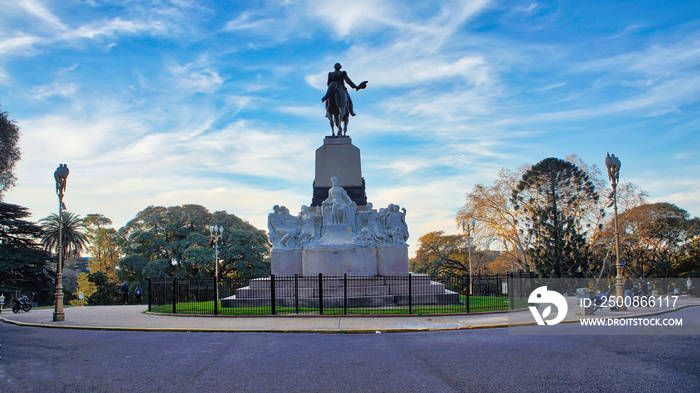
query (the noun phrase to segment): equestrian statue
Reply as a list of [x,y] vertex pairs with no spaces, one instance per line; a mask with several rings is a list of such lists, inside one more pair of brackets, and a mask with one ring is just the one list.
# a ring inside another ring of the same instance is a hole
[[326,105],[326,116],[329,120],[332,132],[332,136],[336,136],[335,131],[335,126],[338,130],[338,137],[347,135],[347,127],[350,115],[355,116],[353,104],[345,86],[345,82],[357,91],[366,88],[367,80],[356,86],[349,78],[346,71],[341,71],[342,66],[339,62],[334,65],[335,71],[329,72],[327,85],[328,87],[326,95],[321,99]]

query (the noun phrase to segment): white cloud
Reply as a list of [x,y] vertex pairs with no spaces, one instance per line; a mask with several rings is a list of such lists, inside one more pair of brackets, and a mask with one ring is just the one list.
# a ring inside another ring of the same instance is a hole
[[646,116],[659,116],[669,113],[677,112],[679,106],[700,102],[700,77],[696,76],[680,77],[658,83],[634,96],[626,95],[616,100],[612,99],[608,102],[594,102],[588,107],[581,109],[565,110],[554,112],[520,116],[518,121],[531,123],[600,117],[619,114],[626,112],[644,110]]
[[228,22],[221,30],[225,32],[232,32],[246,30],[259,30],[274,27],[275,21],[274,19],[265,17],[265,14],[248,11],[244,11],[236,18]]
[[28,56],[38,53],[33,48],[34,44],[41,40],[41,38],[36,36],[23,34],[0,41],[0,55]]
[[69,30],[59,37],[63,40],[70,41],[84,38],[91,39],[95,39],[103,36],[108,37],[113,37],[119,34],[133,34],[146,31],[161,30],[159,26],[138,21],[124,20],[120,18],[115,18],[110,20],[102,20],[90,23],[79,27],[75,29]]
[[[686,175],[681,177],[675,176],[664,170],[660,170],[656,172],[635,180],[635,184],[642,184],[644,189],[648,190],[650,194],[649,203],[663,202],[672,203],[685,210],[693,217],[700,217],[700,201],[697,196],[700,195],[700,183],[697,177],[689,177]],[[688,173],[698,173],[699,165],[695,165],[689,169]]]
[[309,1],[307,5],[310,12],[314,14],[333,30],[338,37],[342,38],[352,33],[361,34],[380,26],[399,27],[405,25],[394,14],[396,10],[400,9],[400,5],[389,1],[357,0],[353,1],[333,0],[319,0],[317,1]]
[[657,44],[644,49],[625,53],[609,57],[594,60],[580,64],[574,69],[580,72],[601,71],[610,72],[614,74],[635,72],[655,77],[669,78],[683,72],[692,72],[700,63],[700,35],[695,33],[679,41],[665,45]]
[[67,83],[55,81],[49,85],[39,86],[32,88],[31,93],[31,99],[44,99],[50,97],[57,96],[68,97],[72,96],[75,92],[77,88],[76,84],[71,83]]
[[16,4],[30,14],[40,19],[45,23],[54,28],[58,30],[65,30],[66,26],[62,23],[58,17],[57,17],[47,9],[41,5],[38,1],[30,0],[19,0]]
[[217,71],[212,69],[206,56],[202,56],[193,62],[181,65],[173,61],[168,62],[166,66],[171,75],[171,80],[175,85],[192,93],[196,92],[211,93],[218,89],[222,85],[224,81]]

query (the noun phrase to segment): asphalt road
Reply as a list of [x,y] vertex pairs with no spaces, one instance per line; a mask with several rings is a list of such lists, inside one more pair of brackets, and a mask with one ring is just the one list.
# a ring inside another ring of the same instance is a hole
[[[0,324],[0,392],[200,392],[369,392],[442,392],[575,391],[598,392],[700,392],[700,336],[645,335],[629,336],[598,336],[564,335],[545,336],[509,335],[507,329],[381,334],[192,333],[87,331],[37,328]],[[700,326],[700,308],[695,307],[664,315],[683,319],[684,326]],[[556,326],[577,333],[581,328],[574,324]]]

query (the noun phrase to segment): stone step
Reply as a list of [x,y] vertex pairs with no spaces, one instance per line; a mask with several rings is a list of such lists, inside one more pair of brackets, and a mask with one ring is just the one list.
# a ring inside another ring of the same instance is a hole
[[[355,296],[347,298],[347,308],[366,307],[383,307],[404,306],[408,306],[408,295],[381,295],[377,296]],[[444,293],[411,295],[413,306],[433,304],[460,304],[459,297],[457,293],[450,291],[445,291]],[[271,307],[271,299],[267,298],[240,298],[232,296],[221,300],[221,308],[242,307]],[[343,297],[336,297],[328,298],[324,297],[323,302],[324,308],[342,308],[346,305]],[[319,298],[298,298],[299,307],[308,307],[319,308]],[[278,298],[275,303],[277,307],[295,307],[296,298]]]
[[[395,305],[395,297],[392,295],[384,295],[382,296],[365,296],[347,297],[347,307],[389,307]],[[232,297],[221,300],[221,308],[232,307],[271,307],[271,299],[267,298],[246,298],[240,299],[236,297]],[[340,308],[344,307],[344,298],[324,298],[323,301],[324,308]],[[319,308],[319,298],[299,298],[299,307],[306,307]],[[278,298],[275,303],[277,307],[295,307],[296,301],[294,298]]]
[[[409,295],[409,285],[386,285],[364,286],[347,286],[347,296],[351,297],[356,296],[403,295]],[[411,285],[411,294],[421,295],[438,294],[445,293],[444,284],[433,282],[428,282],[427,284],[419,283]],[[236,289],[235,293],[238,298],[270,298],[271,288],[254,288],[250,286]],[[301,298],[312,298],[319,297],[320,290],[316,287],[298,287],[298,296]],[[346,290],[344,287],[323,287],[323,293],[324,297],[341,297],[345,296]],[[280,298],[293,297],[297,296],[294,288],[288,288],[284,287],[280,288],[276,286],[275,289],[276,298]]]
[[[347,296],[351,297],[356,296],[370,296],[387,295],[391,294],[391,287],[384,285],[379,286],[372,286],[354,287],[348,286],[347,291]],[[237,298],[259,298],[270,297],[271,291],[269,288],[261,289],[256,289],[247,287],[237,289],[235,293]],[[323,293],[324,297],[344,297],[346,288],[340,287],[323,288]],[[319,297],[319,289],[311,287],[300,287],[298,296],[301,298],[308,298]],[[294,288],[279,288],[275,287],[275,293],[277,298],[290,297],[295,297],[295,292]]]
[[[353,276],[347,276],[347,283],[348,287],[376,286],[383,285],[408,285],[408,280],[407,276],[400,277],[392,276],[379,276],[375,277]],[[296,285],[300,288],[318,288],[318,276],[299,276],[295,282],[295,277],[285,276],[281,277],[275,277],[275,288],[295,288]],[[323,277],[323,288],[344,287],[346,282],[344,277],[333,276],[331,277]],[[267,277],[250,280],[249,284],[252,289],[269,289],[271,285],[271,279]],[[411,285],[429,284],[430,277],[422,274],[416,274],[411,276]]]
[[[430,282],[426,284],[411,284],[411,294],[437,294],[444,293],[445,289],[444,284],[439,283],[435,282]],[[409,295],[409,287],[406,283],[406,285],[392,285],[388,286],[390,289],[390,293],[396,295]]]

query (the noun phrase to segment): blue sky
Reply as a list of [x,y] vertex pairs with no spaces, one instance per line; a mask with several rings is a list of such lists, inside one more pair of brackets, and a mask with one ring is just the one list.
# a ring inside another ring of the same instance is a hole
[[394,202],[406,208],[413,253],[418,237],[435,229],[457,234],[454,215],[475,183],[491,183],[501,168],[513,169],[551,157],[574,155],[601,168],[607,150],[622,160],[621,178],[649,191],[651,201],[673,202],[694,216],[700,215],[700,1],[553,2],[511,1],[203,1],[0,0],[0,105],[21,125],[23,157],[16,171],[18,186],[7,194],[4,201],[29,206],[37,220],[57,210],[52,172],[62,162],[71,168],[65,200],[69,210],[82,214],[103,213],[120,227],[147,206],[195,203],[241,216],[263,230],[273,204],[287,205],[293,213],[311,201],[315,151],[330,132],[320,100],[324,93],[326,75],[337,61],[355,82],[370,81],[366,90],[351,93],[358,116],[351,119],[348,133],[360,149],[368,198],[377,208]]

